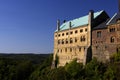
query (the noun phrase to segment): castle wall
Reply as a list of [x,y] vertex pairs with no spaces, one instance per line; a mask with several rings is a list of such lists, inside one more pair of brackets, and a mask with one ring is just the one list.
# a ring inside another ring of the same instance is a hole
[[93,30],[92,33],[92,53],[93,57],[96,57],[99,61],[106,62],[104,61],[109,61],[111,55],[113,55],[113,54],[118,52],[120,48],[120,23],[114,23],[116,24],[109,25],[108,24],[106,29],[101,29]]
[[85,55],[85,50],[87,45],[88,47],[88,25],[84,26],[81,26],[76,28],[68,29],[69,30],[59,31],[54,33],[54,55],[58,54],[57,55],[59,58],[59,65],[57,66],[63,66],[67,63],[68,63],[75,58],[77,58],[77,62],[79,62],[83,63]]

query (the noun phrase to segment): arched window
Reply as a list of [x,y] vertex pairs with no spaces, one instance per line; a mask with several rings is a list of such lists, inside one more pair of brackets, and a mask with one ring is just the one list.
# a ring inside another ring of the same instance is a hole
[[114,37],[111,37],[110,40],[111,43],[114,43],[115,39],[114,41]]

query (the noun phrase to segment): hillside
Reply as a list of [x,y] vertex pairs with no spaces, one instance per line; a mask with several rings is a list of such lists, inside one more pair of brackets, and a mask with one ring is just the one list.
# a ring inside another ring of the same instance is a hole
[[16,60],[25,60],[30,61],[35,64],[39,64],[43,62],[44,60],[50,56],[50,54],[30,54],[32,53],[24,54],[14,54],[16,53],[12,54],[5,54],[1,53],[0,56],[0,58],[6,58]]

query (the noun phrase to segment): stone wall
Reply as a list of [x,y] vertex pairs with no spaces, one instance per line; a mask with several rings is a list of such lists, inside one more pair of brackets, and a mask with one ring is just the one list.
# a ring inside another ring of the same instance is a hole
[[59,65],[57,66],[63,66],[67,63],[68,63],[75,58],[77,58],[77,62],[83,63],[86,56],[85,55],[85,50],[87,49],[86,46],[88,46],[88,38],[89,40],[88,35],[88,25],[84,25],[86,26],[81,26],[76,28],[68,29],[69,30],[59,31],[54,33],[54,55],[55,55],[57,54],[59,58]]
[[120,23],[115,23],[117,24],[107,25],[107,28],[106,29],[102,29],[94,30],[92,32],[92,56],[95,57],[100,61],[104,62],[109,61],[110,56],[113,55],[113,54],[118,52],[119,51],[120,41]]

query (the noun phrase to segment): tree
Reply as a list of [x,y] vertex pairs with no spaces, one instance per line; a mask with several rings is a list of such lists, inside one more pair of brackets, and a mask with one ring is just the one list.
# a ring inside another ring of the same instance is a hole
[[77,73],[78,75],[81,70],[82,72],[83,66],[83,65],[79,63],[77,63],[77,59],[75,59],[68,64],[66,64],[65,68],[66,72],[72,76],[72,77],[76,77],[77,75]]

